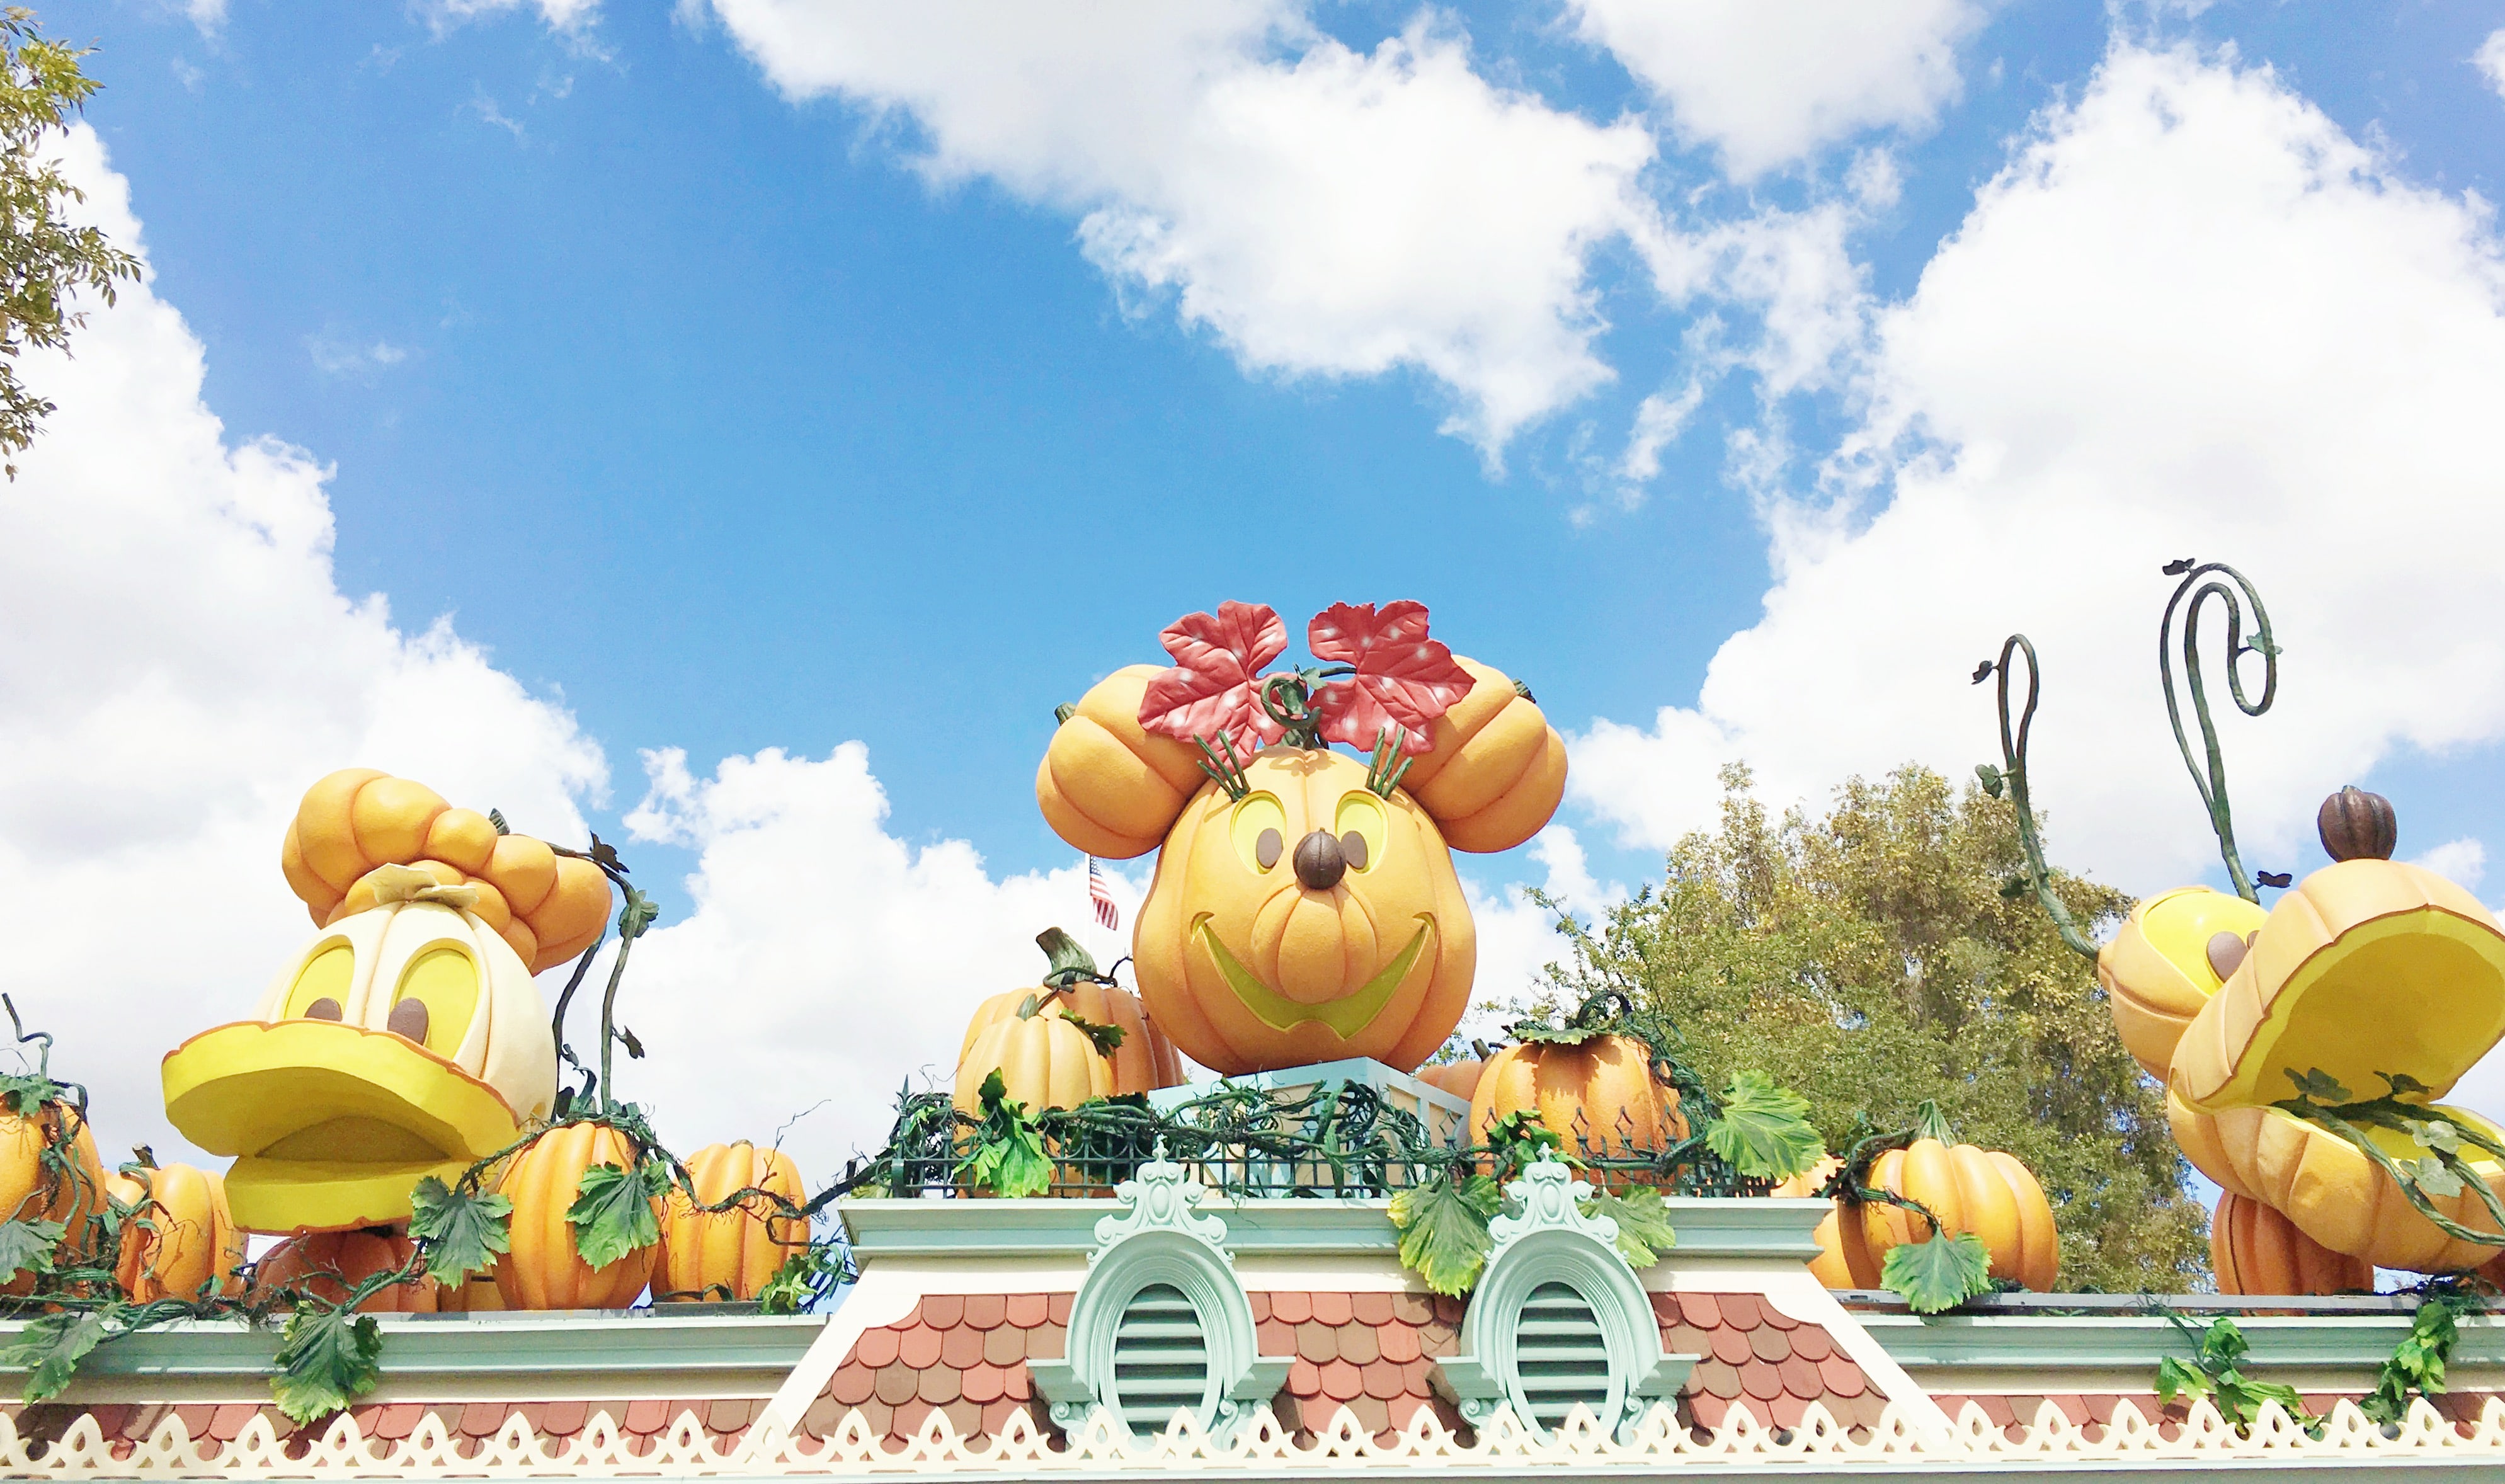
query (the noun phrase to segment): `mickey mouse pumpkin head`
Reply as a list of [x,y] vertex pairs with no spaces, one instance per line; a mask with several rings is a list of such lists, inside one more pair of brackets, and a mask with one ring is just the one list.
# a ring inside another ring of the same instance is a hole
[[[1450,1035],[1469,1002],[1476,936],[1449,850],[1497,851],[1524,842],[1548,821],[1562,795],[1567,766],[1563,741],[1520,686],[1429,638],[1427,610],[1415,602],[1335,606],[1311,620],[1307,642],[1320,666],[1264,675],[1286,647],[1285,625],[1268,606],[1231,603],[1177,620],[1163,635],[1173,667],[1133,666],[1109,676],[1064,715],[1038,775],[1038,800],[1053,830],[1076,848],[1114,860],[1163,847],[1155,876],[1136,922],[1133,954],[1148,1013],[1193,1060],[1226,1076],[1358,1056],[1412,1070]],[[1329,749],[1335,740],[1368,753],[1370,762]]]

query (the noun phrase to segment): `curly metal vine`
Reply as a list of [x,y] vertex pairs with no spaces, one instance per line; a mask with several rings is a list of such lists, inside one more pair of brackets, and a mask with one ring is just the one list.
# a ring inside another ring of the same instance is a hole
[[[2198,648],[2198,625],[2202,605],[2214,596],[2224,602],[2227,620],[2226,672],[2234,704],[2247,717],[2260,717],[2275,700],[2278,649],[2273,641],[2268,615],[2252,583],[2240,572],[2224,563],[2212,562],[2189,568],[2167,605],[2161,624],[2159,661],[2170,724],[2219,841],[2222,857],[2237,892],[2247,901],[2259,901],[2255,884],[2240,858],[2234,836],[2220,747],[2207,701]],[[2195,756],[2182,724],[2170,650],[2177,608],[2183,611],[2182,654],[2193,706],[2205,743],[2206,767]],[[2260,654],[2266,666],[2259,701],[2247,700],[2238,662],[2245,654]],[[2243,637],[2243,602],[2251,605],[2254,626],[2250,644]]]
[[[1998,673],[1997,703],[2003,766],[1999,776],[2005,783],[2014,807],[2029,872],[2028,883],[2065,945],[2093,962],[2099,958],[2099,950],[2085,936],[2052,886],[2031,805],[2026,761],[2031,721],[2038,704],[2040,686],[2037,657],[2030,641],[2023,634],[2013,634],[2005,641],[1995,667]],[[2012,658],[2023,654],[2028,667],[2025,702],[2013,732],[2010,702]]]

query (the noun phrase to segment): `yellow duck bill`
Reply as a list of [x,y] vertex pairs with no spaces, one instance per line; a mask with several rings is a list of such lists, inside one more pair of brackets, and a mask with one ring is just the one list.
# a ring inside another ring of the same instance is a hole
[[430,1175],[451,1182],[476,1161],[500,1151],[519,1136],[519,1123],[506,1100],[488,1084],[403,1036],[325,1019],[235,1022],[194,1036],[165,1057],[161,1074],[167,1114],[174,1127],[208,1152],[235,1157],[226,1186],[233,1219],[243,1228],[270,1233],[344,1229],[407,1219],[412,1185]]

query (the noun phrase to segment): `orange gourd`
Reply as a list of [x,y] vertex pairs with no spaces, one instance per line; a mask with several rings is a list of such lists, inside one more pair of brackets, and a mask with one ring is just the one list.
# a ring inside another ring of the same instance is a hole
[[[1814,1233],[1820,1252],[1809,1264],[1813,1276],[1830,1290],[1873,1290],[1882,1288],[1879,1264],[1863,1239],[1859,1216],[1841,1198],[1833,1199]],[[1768,1194],[1780,1197],[1815,1197],[1844,1163],[1840,1158],[1828,1154],[1808,1172],[1780,1183]]]
[[1007,1017],[994,1019],[970,1035],[955,1074],[952,1102],[959,1111],[979,1117],[981,1113],[980,1089],[994,1072],[1001,1074],[1006,1101],[1023,1105],[1030,1114],[1051,1108],[1074,1108],[1091,1100],[1114,1095],[1112,1061],[1073,1018],[1061,997],[1042,990],[1027,993]]
[[495,1279],[508,1308],[519,1310],[620,1309],[632,1306],[646,1289],[659,1254],[654,1247],[639,1248],[595,1270],[582,1259],[568,1213],[578,1197],[583,1174],[602,1163],[633,1170],[644,1152],[626,1134],[603,1122],[586,1121],[551,1128],[512,1159],[498,1188],[512,1202],[510,1251],[497,1262]]
[[536,973],[575,957],[599,938],[607,920],[612,893],[600,869],[586,860],[558,856],[542,840],[499,832],[486,815],[451,806],[429,788],[371,769],[351,768],[329,774],[306,792],[282,842],[280,868],[319,927],[375,903],[362,879],[381,865],[414,866],[449,885],[476,884],[487,889],[475,908]]
[[697,1205],[714,1205],[744,1189],[765,1190],[796,1204],[805,1200],[805,1186],[794,1161],[785,1152],[743,1142],[708,1146],[686,1160],[696,1199],[674,1185],[664,1199],[661,1242],[653,1285],[657,1301],[751,1300],[789,1259],[808,1246],[808,1222],[782,1215],[764,1198],[751,1196],[744,1204],[717,1212],[699,1212]]
[[2261,1203],[2231,1193],[2222,1193],[2211,1221],[2210,1252],[2219,1293],[2231,1295],[2332,1294],[2346,1291],[2373,1292],[2375,1286],[2374,1266],[2362,1259],[2334,1253],[2305,1235],[2284,1215]]
[[1561,1139],[1566,1154],[1594,1157],[1640,1155],[1660,1151],[1689,1135],[1689,1124],[1680,1110],[1678,1093],[1654,1078],[1649,1047],[1639,1038],[1614,1034],[1595,1034],[1579,1042],[1530,1041],[1503,1048],[1485,1064],[1471,1095],[1470,1127],[1473,1143],[1484,1143],[1496,1122],[1517,1112],[1535,1113],[1539,1123]]
[[[1924,1133],[1904,1148],[1885,1151],[1873,1162],[1867,1184],[1923,1204],[1951,1235],[1972,1232],[1992,1254],[1992,1275],[2023,1284],[2034,1291],[2050,1291],[2059,1274],[2059,1239],[2049,1203],[2038,1182],[2021,1161],[2008,1153],[1953,1142],[1934,1105],[1924,1103],[1916,1123]],[[1919,1214],[1876,1201],[1860,1206],[1860,1238],[1875,1272],[1894,1246],[1930,1239],[1930,1228]],[[1849,1264],[1851,1231],[1843,1232]]]
[[1476,1057],[1442,1064],[1421,1067],[1415,1075],[1428,1084],[1466,1102],[1471,1098],[1484,1071],[1485,1064]]
[[[284,1241],[265,1254],[255,1266],[253,1286],[255,1298],[270,1299],[289,1287],[330,1304],[343,1303],[356,1286],[370,1276],[404,1267],[416,1250],[412,1241],[402,1228],[378,1227],[360,1230],[308,1233]],[[361,1313],[438,1313],[440,1292],[434,1281],[422,1276],[378,1290],[357,1307]]]
[[191,1299],[201,1295],[207,1287],[230,1296],[241,1291],[233,1275],[245,1258],[244,1236],[231,1220],[220,1176],[181,1163],[112,1176],[106,1188],[125,1212],[121,1220],[116,1279],[123,1294],[136,1304],[170,1297]]
[[[0,1103],[0,1219],[61,1221],[66,1228],[60,1247],[71,1255],[88,1251],[91,1241],[90,1219],[106,1213],[106,1177],[97,1155],[90,1130],[75,1109],[63,1101],[44,1103],[33,1114],[21,1114]],[[31,1270],[23,1270],[0,1287],[0,1293],[21,1295],[32,1292],[37,1275]],[[56,1139],[65,1139],[67,1170],[47,1169],[44,1158],[47,1147]]]
[[988,997],[976,1009],[962,1040],[959,1060],[962,1065],[983,1033],[1002,1022],[1018,1018],[1028,1000],[1057,999],[1065,1013],[1094,1024],[1113,1026],[1123,1033],[1120,1045],[1110,1054],[1112,1096],[1142,1093],[1181,1084],[1184,1079],[1182,1060],[1172,1042],[1148,1016],[1136,994],[1097,977],[1093,957],[1057,927],[1038,936],[1050,967],[1042,986],[1011,990]]

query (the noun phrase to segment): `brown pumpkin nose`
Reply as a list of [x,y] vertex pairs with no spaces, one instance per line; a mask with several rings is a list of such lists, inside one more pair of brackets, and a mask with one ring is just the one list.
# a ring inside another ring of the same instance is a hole
[[1337,839],[1325,830],[1313,830],[1299,841],[1293,855],[1293,867],[1300,884],[1311,891],[1328,891],[1339,883],[1346,871],[1347,862]]

